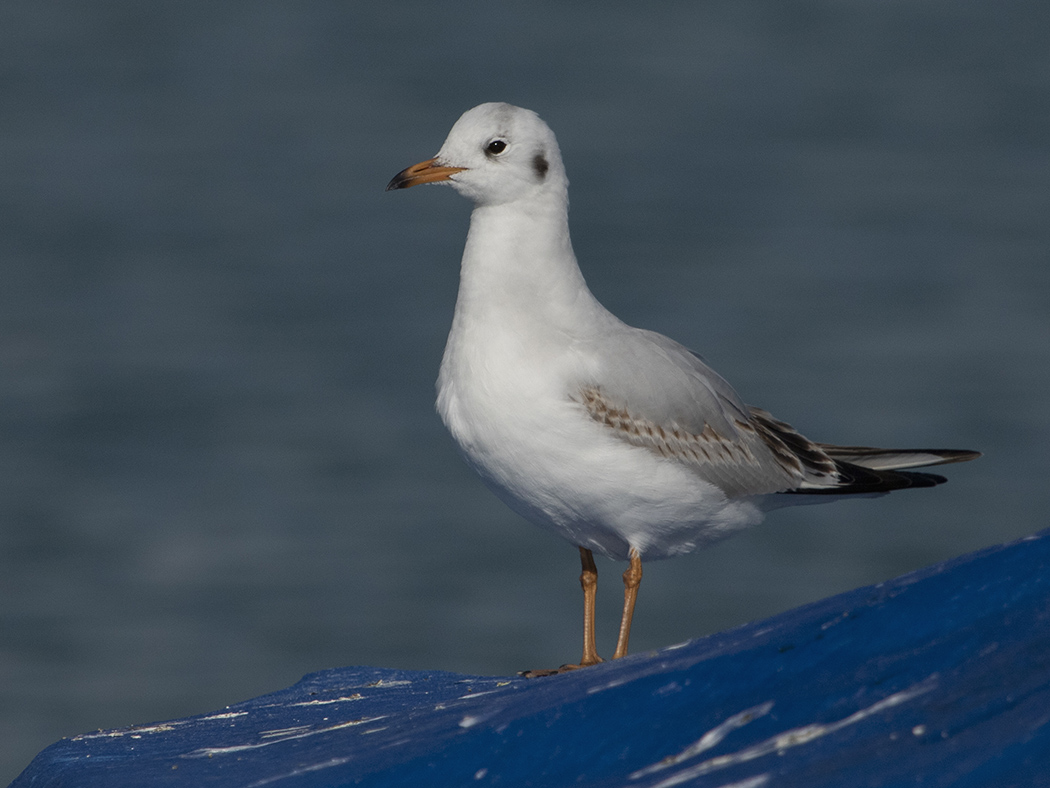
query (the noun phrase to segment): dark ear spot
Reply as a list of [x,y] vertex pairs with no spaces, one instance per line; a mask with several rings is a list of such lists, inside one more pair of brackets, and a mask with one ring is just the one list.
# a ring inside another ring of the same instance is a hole
[[549,164],[543,154],[536,154],[532,161],[532,166],[538,177],[542,181],[545,177],[549,168]]

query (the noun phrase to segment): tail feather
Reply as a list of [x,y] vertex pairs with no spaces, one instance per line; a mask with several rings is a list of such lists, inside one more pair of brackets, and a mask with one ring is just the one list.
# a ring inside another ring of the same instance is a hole
[[782,494],[813,495],[865,495],[886,493],[902,489],[932,487],[946,482],[948,478],[936,474],[921,472],[882,470],[874,470],[848,463],[836,462],[837,479],[834,484],[821,486],[804,484],[797,488],[786,491]]
[[845,446],[812,442],[789,425],[774,418],[766,411],[750,406],[750,425],[764,441],[782,467],[798,471],[797,488],[782,490],[782,494],[835,496],[861,494],[880,494],[900,489],[934,486],[948,481],[944,476],[908,470],[915,468],[968,461],[981,457],[980,452],[954,449],[884,449],[861,446]]
[[965,450],[943,449],[883,449],[859,446],[842,446],[827,444],[817,444],[828,456],[837,461],[875,470],[898,470],[970,461],[981,456],[980,452]]
[[947,482],[946,478],[936,474],[906,470],[911,468],[967,461],[981,456],[979,452],[964,450],[890,450],[864,447],[818,444],[825,454],[833,460],[836,472],[834,482],[827,484],[802,484],[796,489],[784,491],[788,494],[809,495],[844,495],[885,493],[900,489],[930,487]]

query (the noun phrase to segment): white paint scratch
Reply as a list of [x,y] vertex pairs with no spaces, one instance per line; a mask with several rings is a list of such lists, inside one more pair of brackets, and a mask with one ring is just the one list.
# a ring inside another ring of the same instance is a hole
[[[892,707],[900,705],[932,690],[937,686],[937,676],[935,674],[907,689],[889,696],[842,719],[829,723],[816,723],[790,729],[737,752],[715,757],[678,772],[651,786],[651,788],[670,788],[714,771],[750,761],[774,753],[782,753],[788,749],[808,743],[852,725]],[[706,737],[721,729],[734,718],[730,718],[678,755],[631,774],[631,779],[637,779],[681,762],[683,754],[692,750],[701,751],[700,745]]]
[[365,697],[359,693],[354,693],[353,695],[340,697],[334,699],[305,701],[291,704],[288,707],[299,707],[312,706],[327,705],[360,700]]
[[321,728],[312,729],[307,727],[286,729],[282,731],[270,731],[259,734],[262,736],[267,735],[272,736],[268,740],[256,743],[212,748],[201,748],[186,754],[182,757],[193,758],[210,757],[248,751],[288,741],[331,732],[372,722],[386,717],[387,714],[375,717],[363,718]]
[[760,786],[765,785],[769,780],[769,774],[762,774],[744,780],[721,786],[718,788],[760,788]]
[[697,741],[677,754],[666,758],[650,766],[630,774],[631,779],[636,779],[676,765],[694,757],[707,750],[716,746],[731,732],[767,714],[774,705],[772,701],[768,701],[731,716],[717,726],[706,733]]
[[146,726],[112,730],[106,731],[101,730],[95,733],[83,734],[73,737],[71,741],[80,741],[105,738],[121,738],[125,736],[135,736],[140,738],[142,733],[155,733],[172,731],[178,726],[188,724],[189,721],[176,721],[150,726]]
[[282,780],[342,765],[350,761],[350,757],[342,757],[340,758],[334,758],[324,762],[296,769],[285,774],[268,777],[248,785],[244,788],[258,788]]
[[239,712],[231,712],[223,713],[202,717],[199,721],[205,722],[217,720],[230,719],[248,715],[248,711],[243,711]]
[[589,687],[587,690],[587,694],[593,694],[617,687],[626,684],[629,680],[626,678],[620,678],[611,681],[605,684]]
[[300,725],[282,729],[276,729],[264,731],[260,731],[257,735],[261,738],[285,738],[297,736],[299,734],[310,730],[312,726],[308,725]]
[[494,689],[478,692],[472,692],[458,697],[457,699],[469,699],[492,694],[499,693],[501,689]]

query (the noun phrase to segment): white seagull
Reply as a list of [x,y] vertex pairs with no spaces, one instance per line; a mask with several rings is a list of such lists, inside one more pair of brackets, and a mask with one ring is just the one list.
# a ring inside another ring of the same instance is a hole
[[522,516],[579,547],[584,597],[584,650],[579,664],[525,675],[542,675],[600,663],[594,636],[594,608],[597,574],[592,551],[631,563],[624,574],[625,602],[614,660],[626,655],[643,560],[665,558],[703,547],[760,521],[766,509],[943,483],[942,476],[901,470],[975,459],[980,453],[963,450],[892,450],[814,443],[765,411],[745,404],[731,386],[691,350],[660,334],[626,325],[601,305],[587,287],[572,249],[568,224],[568,182],[554,133],[534,112],[504,103],[486,103],[469,110],[455,123],[437,156],[405,169],[390,181],[388,191],[426,183],[446,183],[475,202],[462,260],[458,299],[437,382],[437,410],[469,464],[503,501]]

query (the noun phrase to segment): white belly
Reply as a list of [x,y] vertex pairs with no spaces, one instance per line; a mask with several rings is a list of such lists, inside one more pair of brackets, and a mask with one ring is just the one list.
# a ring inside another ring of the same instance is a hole
[[[624,561],[633,547],[646,559],[669,557],[712,543],[762,519],[758,505],[747,499],[727,501],[723,493],[680,463],[622,441],[587,414],[582,405],[572,401],[573,387],[565,383],[580,373],[569,353],[536,359],[521,356],[513,342],[484,356],[465,359],[451,343],[446,352],[439,381],[438,411],[469,463],[504,502],[531,522],[551,530],[572,543]],[[537,374],[533,362],[543,363],[543,374]]]

